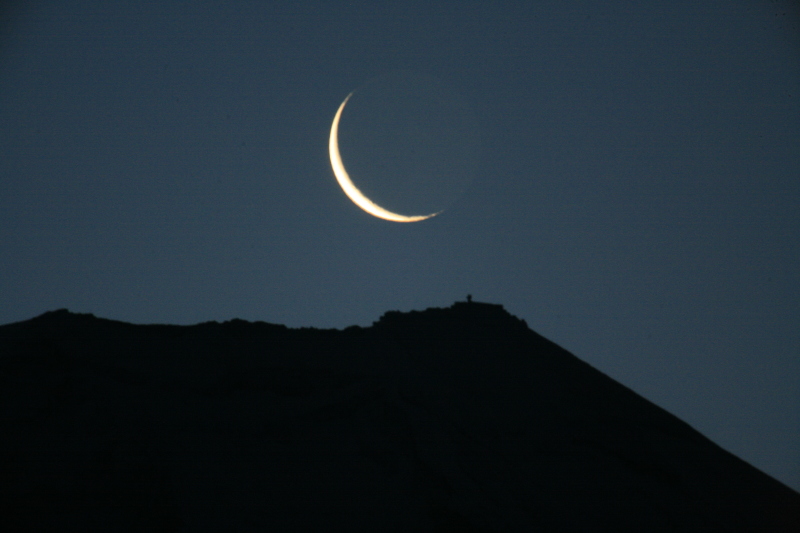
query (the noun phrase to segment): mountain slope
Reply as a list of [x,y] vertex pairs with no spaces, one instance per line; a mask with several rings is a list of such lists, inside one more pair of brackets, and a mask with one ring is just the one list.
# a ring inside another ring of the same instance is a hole
[[715,445],[692,428],[540,336],[496,304],[458,303],[449,308],[406,313],[389,312],[369,328],[352,327],[344,330],[289,329],[282,326],[236,320],[192,326],[134,325],[60,311],[0,328],[0,516],[16,530],[132,530],[209,531],[225,530],[474,531],[800,531],[800,495]]

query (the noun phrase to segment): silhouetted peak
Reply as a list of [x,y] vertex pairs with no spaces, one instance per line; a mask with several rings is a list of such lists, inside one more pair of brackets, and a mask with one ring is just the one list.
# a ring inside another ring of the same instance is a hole
[[447,308],[429,308],[423,311],[411,311],[407,312],[393,311],[386,312],[370,329],[377,335],[406,348],[430,350],[441,355],[445,353],[456,354],[478,353],[489,349],[494,352],[490,346],[500,343],[507,346],[541,341],[541,337],[529,329],[524,321],[508,313],[502,305],[476,302],[457,302]]
[[522,326],[527,329],[525,321],[518,318],[506,311],[501,304],[497,304],[478,302],[456,302],[448,308],[429,307],[423,311],[389,311],[385,313],[373,325],[380,327],[402,325],[418,325],[427,323],[431,325],[474,325],[479,322],[497,327],[505,327],[518,328]]
[[22,327],[32,326],[48,328],[56,327],[56,328],[77,326],[78,324],[85,325],[95,322],[107,320],[101,319],[90,313],[76,313],[64,308],[54,310],[45,312],[31,319],[18,322],[15,325]]
[[34,320],[61,320],[69,318],[96,318],[93,314],[87,313],[75,313],[66,308],[62,308],[56,310],[48,311],[34,318]]

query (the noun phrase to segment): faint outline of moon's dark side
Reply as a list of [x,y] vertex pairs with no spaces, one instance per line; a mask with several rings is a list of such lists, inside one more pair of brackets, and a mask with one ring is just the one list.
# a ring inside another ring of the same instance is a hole
[[469,105],[441,82],[431,77],[401,71],[382,76],[355,90],[339,125],[339,143],[343,160],[354,183],[370,200],[391,211],[409,215],[425,214],[442,211],[452,204],[476,175],[480,145],[477,121]]

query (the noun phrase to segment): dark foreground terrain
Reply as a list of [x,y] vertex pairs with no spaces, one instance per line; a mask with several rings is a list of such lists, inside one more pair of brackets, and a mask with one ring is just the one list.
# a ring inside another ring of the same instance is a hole
[[134,325],[61,310],[0,328],[0,526],[3,531],[376,531],[502,532],[561,531],[800,531],[800,495],[714,444],[683,422],[544,339],[496,304],[458,303],[449,308],[407,313],[389,312],[371,327],[339,330],[296,329],[237,320],[192,326]]

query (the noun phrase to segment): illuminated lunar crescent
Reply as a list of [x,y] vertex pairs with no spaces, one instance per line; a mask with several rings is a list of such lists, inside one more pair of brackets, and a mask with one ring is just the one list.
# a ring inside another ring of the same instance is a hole
[[330,133],[329,144],[329,151],[332,168],[337,181],[347,196],[359,207],[366,212],[376,217],[395,222],[416,222],[430,218],[440,213],[439,212],[426,215],[406,216],[389,211],[379,206],[366,197],[353,183],[343,164],[339,151],[338,140],[338,127],[342,112],[352,93],[345,98],[334,117]]

